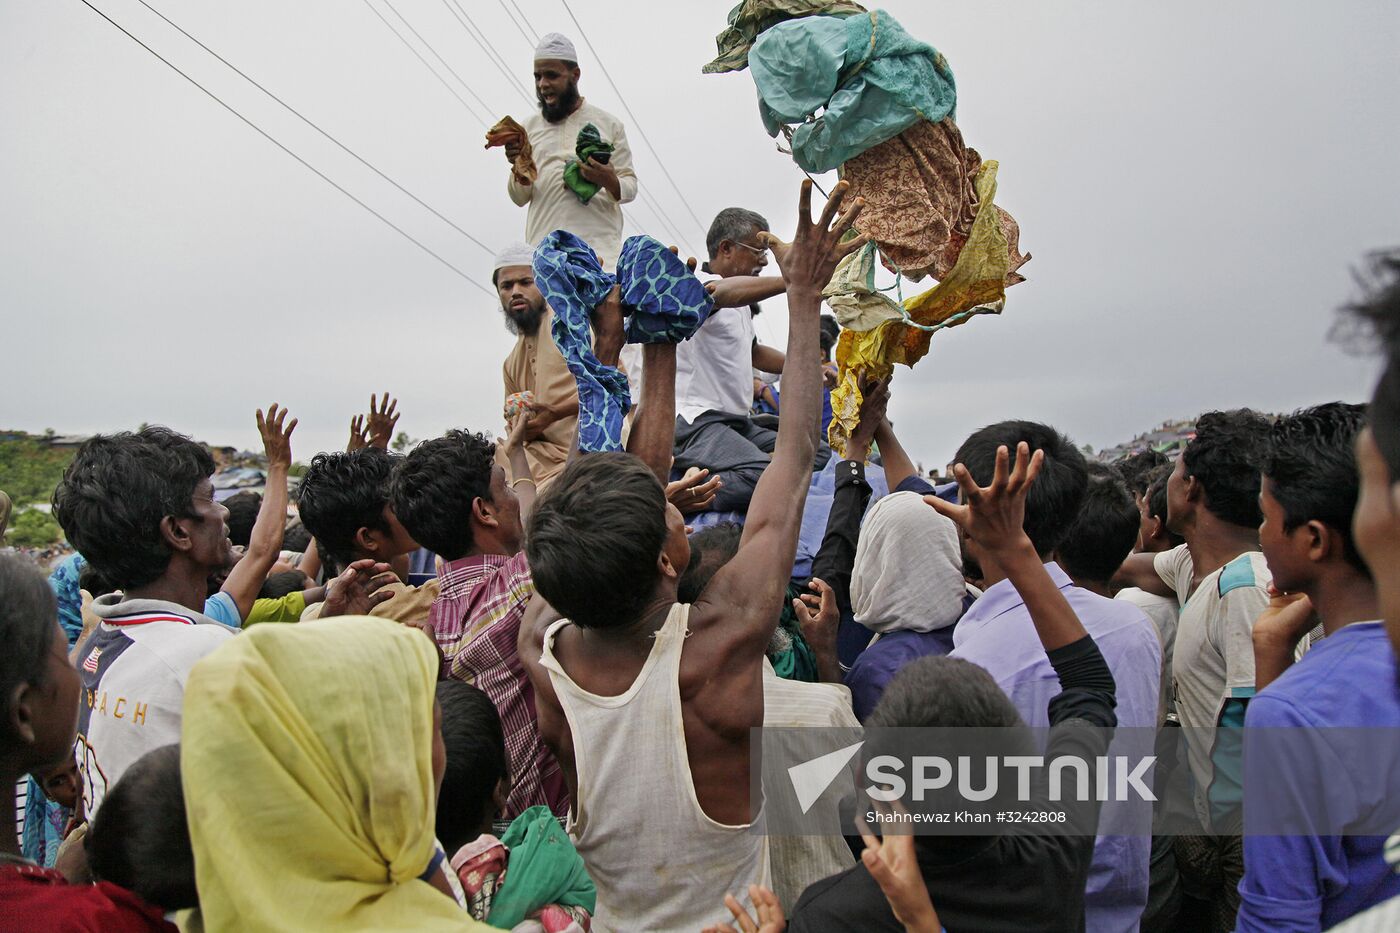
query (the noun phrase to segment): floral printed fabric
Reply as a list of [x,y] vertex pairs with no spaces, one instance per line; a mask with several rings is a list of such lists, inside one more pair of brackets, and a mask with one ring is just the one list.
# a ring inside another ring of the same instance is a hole
[[619,368],[603,365],[592,351],[590,317],[615,285],[620,286],[628,343],[678,343],[694,334],[713,310],[713,300],[683,262],[653,237],[631,236],[623,245],[615,276],[604,271],[596,253],[581,238],[559,229],[545,237],[534,254],[533,269],[539,287],[554,314],[550,333],[578,384],[579,400],[578,432],[580,452],[620,451],[622,420],[632,404],[626,375]]
[[[865,198],[865,207],[855,226],[877,243],[886,266],[915,281],[930,273],[940,281],[951,272],[968,240],[980,201],[974,184],[983,162],[977,151],[966,147],[958,127],[950,117],[936,123],[920,121],[895,137],[864,152],[844,164],[842,176],[851,186],[849,196]],[[995,212],[1007,242],[1009,262],[1007,286],[1024,280],[1015,271],[1031,257],[1019,253],[1019,227],[1009,214],[997,206]]]
[[[977,211],[966,241],[951,271],[933,288],[904,302],[900,317],[889,318],[864,331],[844,330],[839,338],[835,354],[839,369],[839,383],[832,393],[833,418],[828,433],[830,445],[837,454],[844,457],[847,439],[857,424],[862,394],[859,387],[863,380],[889,378],[895,364],[912,365],[927,354],[934,331],[960,325],[978,314],[1001,313],[1011,269],[1011,250],[994,202],[998,164],[994,161],[982,162],[975,180]],[[872,262],[864,249],[842,263]],[[850,266],[838,269],[835,278],[850,282],[853,274]]]

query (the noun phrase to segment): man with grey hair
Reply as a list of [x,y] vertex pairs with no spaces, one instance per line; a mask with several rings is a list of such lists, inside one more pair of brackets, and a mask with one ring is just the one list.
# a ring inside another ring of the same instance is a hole
[[[632,201],[637,195],[637,179],[632,167],[632,157],[622,121],[588,102],[578,94],[579,64],[573,42],[557,32],[544,35],[534,53],[534,82],[540,111],[523,121],[538,174],[533,182],[519,180],[512,172],[507,189],[515,205],[528,206],[525,240],[533,246],[554,230],[567,230],[587,242],[598,254],[605,269],[613,270],[621,248],[622,204]],[[579,133],[590,123],[612,150],[580,161],[576,153]],[[599,189],[586,201],[565,183],[565,170],[570,162],[578,162],[577,175]],[[521,148],[516,143],[505,147],[506,159],[513,163]]]
[[[753,399],[753,372],[781,373],[785,361],[783,352],[756,342],[752,305],[785,292],[782,277],[759,275],[768,263],[766,236],[769,226],[765,218],[752,210],[732,206],[721,211],[713,221],[706,238],[708,260],[704,269],[724,281],[723,300],[716,300],[716,309],[692,338],[680,344],[677,351],[675,467],[680,470],[707,469],[723,482],[711,507],[715,511],[746,511],[756,483],[770,461],[777,433],[755,424],[748,418]],[[822,466],[831,452],[823,443],[816,454]]]
[[[531,248],[521,241],[507,246],[496,257],[492,278],[508,328],[518,339],[503,364],[504,413],[508,421],[522,406],[531,409],[525,431],[524,452],[531,476],[511,476],[512,483],[531,478],[542,491],[564,468],[575,431],[579,406],[576,381],[550,334],[552,314],[534,280]],[[512,472],[504,451],[497,451],[498,462],[508,473]]]

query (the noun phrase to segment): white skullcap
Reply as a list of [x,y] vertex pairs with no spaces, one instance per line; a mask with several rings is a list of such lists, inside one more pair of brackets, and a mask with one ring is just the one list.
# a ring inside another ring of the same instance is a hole
[[562,34],[557,32],[544,35],[540,40],[534,55],[534,61],[559,60],[577,63],[578,59],[577,53],[574,45],[570,39]]
[[503,268],[513,266],[532,266],[534,249],[521,240],[509,244],[499,251],[494,261],[493,273]]

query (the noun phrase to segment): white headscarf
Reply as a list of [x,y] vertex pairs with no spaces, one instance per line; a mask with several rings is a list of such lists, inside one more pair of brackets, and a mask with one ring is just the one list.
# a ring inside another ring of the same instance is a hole
[[571,40],[562,34],[557,32],[544,35],[540,40],[534,55],[534,61],[557,60],[578,63],[578,57],[575,47]]
[[915,492],[895,492],[879,500],[868,512],[860,533],[849,592],[856,621],[873,632],[908,631],[929,632],[954,624],[960,616],[966,588],[961,568],[961,553],[956,527],[952,521],[936,512]]

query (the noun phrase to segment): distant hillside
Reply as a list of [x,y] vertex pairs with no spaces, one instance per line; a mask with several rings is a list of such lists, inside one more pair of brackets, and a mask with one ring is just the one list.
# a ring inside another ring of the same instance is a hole
[[69,445],[54,445],[51,441],[60,439],[14,431],[0,431],[0,490],[9,495],[16,507],[28,504],[48,502],[66,467],[76,452],[76,447]]

